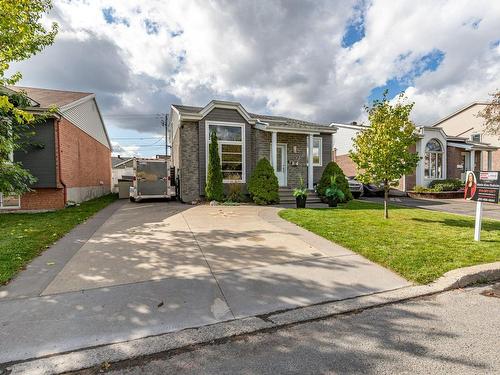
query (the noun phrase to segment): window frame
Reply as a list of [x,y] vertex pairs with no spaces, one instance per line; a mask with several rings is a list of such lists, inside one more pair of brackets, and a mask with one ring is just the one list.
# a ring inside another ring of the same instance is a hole
[[[432,180],[440,180],[444,179],[444,159],[443,155],[444,153],[443,149],[444,149],[442,142],[435,138],[431,138],[426,142],[424,150],[424,178]],[[427,145],[433,141],[437,142],[440,145],[441,151],[427,151]]]
[[[314,162],[314,154],[313,157],[313,167],[317,167],[315,166],[321,167],[323,163],[322,162],[322,151],[323,147],[322,146],[322,142],[323,138],[320,136],[313,136],[313,154],[314,152],[314,142],[315,140],[319,140],[319,162],[317,163]],[[308,151],[309,146],[309,142],[307,142],[306,151],[306,158],[307,162],[306,165],[308,165],[309,153],[309,149]]]
[[[482,141],[482,137],[480,133],[472,133],[471,136],[471,140],[472,142],[476,142],[481,143]],[[477,136],[479,137],[479,140],[474,140],[474,137]]]
[[221,168],[222,166],[222,144],[235,145],[241,145],[242,163],[242,176],[241,180],[237,180],[223,179],[223,183],[246,183],[246,160],[245,123],[228,122],[218,121],[205,121],[205,182],[208,174],[208,160],[209,156],[210,134],[209,132],[210,126],[226,126],[239,127],[241,130],[241,141],[226,141],[218,139],[218,143],[219,155],[221,162]]
[[21,208],[20,195],[11,195],[17,197],[17,202],[18,202],[17,206],[4,206],[3,203],[3,193],[0,192],[0,210],[3,209],[3,210],[12,209],[19,209]]

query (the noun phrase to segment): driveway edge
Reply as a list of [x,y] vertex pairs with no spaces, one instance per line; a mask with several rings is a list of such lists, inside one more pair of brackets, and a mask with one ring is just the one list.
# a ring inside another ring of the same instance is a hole
[[309,321],[323,319],[338,315],[360,312],[364,310],[439,293],[452,289],[461,288],[475,284],[500,280],[500,262],[496,262],[449,271],[433,283],[426,285],[413,286],[339,301],[334,301],[253,317],[218,323],[197,328],[186,329],[181,331],[138,339],[130,341],[90,348],[59,354],[0,367],[0,374],[56,374],[94,367],[106,363],[110,363],[153,355],[160,352],[187,351],[196,347],[225,341],[238,336],[253,333],[263,332]]

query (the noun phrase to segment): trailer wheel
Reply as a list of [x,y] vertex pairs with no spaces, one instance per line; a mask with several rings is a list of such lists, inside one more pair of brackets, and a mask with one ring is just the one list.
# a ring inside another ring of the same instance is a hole
[[130,196],[129,198],[131,202],[135,202],[136,201],[134,197]]

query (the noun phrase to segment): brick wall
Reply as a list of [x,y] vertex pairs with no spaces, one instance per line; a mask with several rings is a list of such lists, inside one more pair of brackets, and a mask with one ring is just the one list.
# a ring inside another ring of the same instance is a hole
[[179,173],[180,179],[180,197],[182,201],[189,203],[200,198],[200,190],[199,151],[198,143],[199,139],[199,126],[198,122],[182,122],[181,128],[179,129],[180,135],[180,150],[179,157],[180,169]]
[[[68,189],[75,188],[82,200],[106,193],[110,191],[111,183],[111,150],[87,134],[67,120],[63,118],[59,121],[60,169],[61,173],[60,178],[65,184]],[[81,188],[88,188],[88,194]]]
[[459,179],[461,178],[461,174],[463,170],[462,168],[457,168],[457,165],[461,165],[463,161],[462,154],[463,150],[459,148],[451,146],[447,146],[447,156],[446,154],[447,160],[447,178],[452,178]]
[[[492,152],[492,170],[496,171],[500,171],[500,150],[499,150]],[[487,166],[487,163],[484,165]]]
[[64,199],[64,189],[39,188],[32,192],[27,193],[21,196],[21,210],[36,210],[59,209],[64,208],[65,204]]

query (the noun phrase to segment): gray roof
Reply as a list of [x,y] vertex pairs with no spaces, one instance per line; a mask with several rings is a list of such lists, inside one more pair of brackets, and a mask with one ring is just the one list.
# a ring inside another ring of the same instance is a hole
[[[281,116],[263,115],[261,114],[249,113],[250,116],[256,120],[259,120],[263,122],[272,122],[272,127],[277,127],[303,129],[315,128],[319,127],[323,127],[331,129],[328,124],[324,124],[311,122],[287,117]],[[173,106],[183,114],[195,114],[201,112],[203,109],[203,107],[190,106],[174,104]]]
[[88,96],[93,95],[92,93],[46,89],[30,87],[14,86],[8,86],[8,88],[14,91],[19,92],[25,92],[28,97],[36,102],[43,108],[48,108],[52,106],[63,107]]

